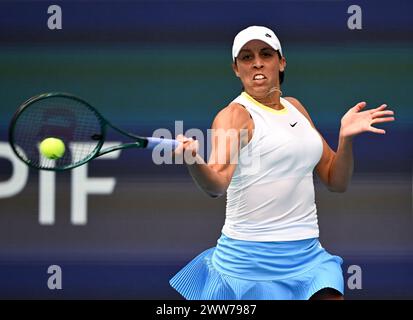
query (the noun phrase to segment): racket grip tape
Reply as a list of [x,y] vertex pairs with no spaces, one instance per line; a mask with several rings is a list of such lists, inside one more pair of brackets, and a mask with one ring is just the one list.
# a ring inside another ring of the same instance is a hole
[[146,148],[151,149],[152,149],[158,145],[160,145],[160,144],[166,147],[172,146],[173,151],[179,144],[179,141],[173,139],[169,139],[153,137],[148,137],[148,143],[146,147]]

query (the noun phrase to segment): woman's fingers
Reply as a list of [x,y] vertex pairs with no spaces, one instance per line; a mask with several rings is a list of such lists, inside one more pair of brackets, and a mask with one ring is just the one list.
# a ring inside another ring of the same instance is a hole
[[381,129],[370,126],[369,131],[375,133],[380,134],[384,134],[386,133],[384,129]]
[[174,152],[174,155],[188,164],[192,164],[197,161],[196,156],[197,155],[199,148],[199,143],[198,141],[193,139],[194,138],[188,138],[181,134],[176,136],[176,140],[180,142],[180,143]]
[[387,106],[387,104],[383,104],[378,107],[374,109],[371,110],[375,111],[379,111],[384,110]]
[[188,138],[181,134],[180,134],[176,136],[176,140],[182,143],[186,142],[187,141],[191,140],[192,139]]
[[385,111],[376,111],[372,113],[373,120],[375,118],[376,118],[384,116],[390,116],[394,115],[394,112],[391,110],[387,110]]
[[358,112],[362,110],[366,105],[366,102],[362,101],[364,102],[360,102],[355,105],[352,109],[354,112]]
[[376,118],[371,121],[371,124],[380,123],[393,121],[396,119],[393,117],[387,117],[383,118]]

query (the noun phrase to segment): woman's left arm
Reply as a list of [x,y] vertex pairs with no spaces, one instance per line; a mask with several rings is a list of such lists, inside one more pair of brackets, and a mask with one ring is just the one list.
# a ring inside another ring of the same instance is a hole
[[[347,113],[342,117],[337,152],[334,152],[320,134],[323,144],[323,153],[321,158],[316,167],[316,171],[321,180],[327,187],[330,191],[337,192],[345,192],[353,174],[354,163],[352,146],[353,138],[357,135],[364,132],[371,132],[379,134],[385,134],[385,130],[376,128],[371,125],[378,123],[395,121],[393,110],[384,110],[388,106],[384,104],[377,108],[368,110],[362,111],[366,106],[366,102],[361,102],[349,109]],[[308,113],[302,104],[296,98],[285,98],[307,117],[311,124],[316,129]]]

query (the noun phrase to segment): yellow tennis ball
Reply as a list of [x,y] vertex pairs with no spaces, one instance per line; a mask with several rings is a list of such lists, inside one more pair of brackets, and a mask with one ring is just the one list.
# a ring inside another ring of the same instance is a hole
[[50,137],[45,139],[40,143],[39,147],[41,154],[45,156],[46,158],[55,160],[60,158],[64,155],[65,151],[65,146],[62,140],[57,138]]

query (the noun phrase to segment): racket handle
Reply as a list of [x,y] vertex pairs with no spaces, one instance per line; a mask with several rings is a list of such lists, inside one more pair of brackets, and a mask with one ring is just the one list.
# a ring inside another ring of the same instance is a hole
[[148,143],[146,147],[146,148],[151,149],[152,149],[157,146],[157,145],[162,144],[165,146],[172,146],[173,151],[179,144],[179,141],[173,139],[169,139],[153,137],[148,137]]

